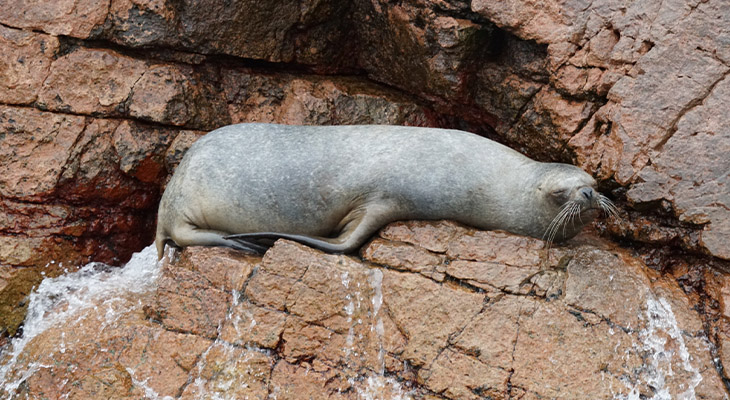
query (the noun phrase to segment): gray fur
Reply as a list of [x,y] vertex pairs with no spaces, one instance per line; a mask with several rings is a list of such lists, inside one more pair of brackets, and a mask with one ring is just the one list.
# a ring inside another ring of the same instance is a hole
[[[505,146],[473,134],[455,130],[392,126],[291,126],[267,124],[238,124],[217,129],[197,141],[188,151],[165,190],[159,207],[156,243],[160,257],[165,243],[170,239],[179,246],[202,245],[221,245],[251,251],[262,251],[254,239],[288,237],[327,251],[352,252],[383,225],[396,220],[427,220],[450,219],[481,229],[498,229],[541,238],[567,201],[582,201],[581,213],[555,235],[555,240],[565,240],[575,235],[592,217],[591,209],[598,207],[597,197],[581,200],[580,188],[596,186],[593,178],[573,165],[536,162]],[[550,194],[558,189],[567,189],[563,194]]]

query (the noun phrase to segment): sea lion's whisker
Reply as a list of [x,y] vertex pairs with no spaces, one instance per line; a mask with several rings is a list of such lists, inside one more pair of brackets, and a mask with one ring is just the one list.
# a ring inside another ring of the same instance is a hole
[[578,218],[578,220],[582,222],[581,215],[581,208],[580,204],[576,204],[573,214],[571,218],[571,225],[574,231],[576,229],[575,224],[576,215]]
[[605,196],[599,193],[598,201],[599,205],[604,212],[609,215],[615,218],[619,218],[618,210],[612,201]]
[[567,202],[562,206],[561,210],[553,219],[549,225],[544,235],[543,236],[543,240],[547,236],[548,249],[549,248],[554,239],[557,232],[562,224],[564,227],[564,222],[567,222],[567,218],[571,215],[572,211],[574,208],[574,202]]
[[561,213],[560,218],[556,220],[556,223],[551,233],[550,242],[552,243],[561,227],[564,227],[564,225],[570,213],[571,207],[569,206],[570,207],[566,207],[565,212]]
[[552,233],[554,229],[558,224],[559,219],[563,216],[563,214],[567,212],[569,204],[567,203],[562,206],[561,210],[552,220],[545,232],[543,236],[543,240],[547,238],[548,243],[549,242],[551,241],[553,236]]
[[574,227],[574,219],[576,211],[579,211],[580,207],[580,206],[577,202],[573,202],[571,201],[570,203],[571,205],[567,216],[563,224],[562,230],[563,236],[564,238],[566,235],[566,229],[569,221]]
[[554,236],[554,230],[556,226],[558,220],[565,210],[565,206],[553,219],[551,222],[543,235],[543,241],[544,239],[547,243],[547,247],[549,248]]
[[568,207],[566,207],[566,211],[559,222],[558,228],[562,227],[562,230],[564,236],[565,234],[565,227],[566,229],[568,223],[572,216],[575,205],[573,202],[568,202]]
[[606,206],[607,206],[612,215],[618,218],[619,217],[618,208],[609,200],[607,200]]

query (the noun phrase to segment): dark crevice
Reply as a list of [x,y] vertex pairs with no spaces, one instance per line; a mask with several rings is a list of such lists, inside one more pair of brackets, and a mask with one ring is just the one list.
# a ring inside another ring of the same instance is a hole
[[444,283],[450,283],[454,285],[459,288],[466,289],[467,291],[479,294],[486,294],[486,290],[484,289],[469,283],[464,280],[459,279],[454,277],[450,275],[445,275]]
[[[516,328],[512,350],[510,356],[512,365],[510,366],[508,378],[506,383],[507,389],[507,398],[511,400],[512,396],[514,387],[511,380],[515,372],[514,365],[516,358],[515,356],[520,334],[521,327],[522,311],[522,303],[518,310],[515,322],[517,328]],[[535,307],[538,307],[537,303]]]
[[710,336],[709,333],[711,329],[709,325],[705,319],[703,319],[703,325],[705,325],[705,329],[708,334],[708,340],[710,340],[712,344],[710,347],[710,354],[712,358],[712,362],[717,372],[719,377],[723,383],[725,390],[727,395],[730,396],[730,380],[728,377],[727,372],[722,362],[719,352],[718,347],[719,349],[718,343],[720,343],[719,334],[716,333]]
[[80,39],[68,36],[58,36],[59,42],[63,51],[60,55],[64,55],[81,48],[92,49],[111,50],[121,55],[147,62],[157,62],[186,64],[194,66],[208,64],[236,68],[246,68],[254,70],[259,70],[267,74],[278,74],[334,76],[365,76],[366,72],[361,69],[348,69],[338,70],[331,73],[324,73],[313,65],[302,64],[294,62],[279,62],[215,53],[203,53],[187,48],[183,49],[156,45],[147,47],[127,47],[108,40],[94,39]]
[[515,116],[510,123],[510,128],[514,128],[515,124],[517,124],[522,118],[525,113],[532,104],[535,97],[544,87],[542,89],[536,90],[528,97],[524,103],[517,112]]
[[[700,319],[702,322],[702,334],[710,344],[708,349],[711,357],[711,361],[716,371],[724,386],[727,395],[730,395],[730,381],[720,353],[722,346],[722,326],[724,318],[722,314],[722,305],[707,292],[707,287],[706,275],[698,268],[692,277],[689,273],[677,279],[685,292],[696,292],[699,296],[699,300],[695,307],[695,311],[699,314]],[[682,285],[683,280],[686,284]]]
[[[573,304],[566,304],[567,310],[570,314],[574,315],[579,321],[583,322],[585,327],[590,327],[599,325],[602,323],[606,323],[609,327],[613,328],[618,329],[629,335],[638,333],[636,330],[628,327],[624,327],[599,314],[594,311],[582,308],[577,306]],[[592,324],[585,320],[583,316],[579,315],[583,313],[590,314],[596,316],[601,320],[598,323]]]
[[29,104],[0,103],[0,106],[4,106],[18,108],[31,109],[60,115],[64,115],[88,118],[94,118],[108,120],[130,121],[153,128],[158,128],[170,130],[183,131],[196,130],[190,127],[166,124],[150,120],[142,119],[127,115],[118,115],[99,112],[94,112],[86,114],[75,112],[69,109],[63,110],[55,110],[48,107],[37,102]]

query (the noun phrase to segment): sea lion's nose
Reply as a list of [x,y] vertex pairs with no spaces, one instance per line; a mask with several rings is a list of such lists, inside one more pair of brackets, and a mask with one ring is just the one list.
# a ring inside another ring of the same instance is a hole
[[588,201],[592,200],[595,194],[593,189],[589,187],[585,187],[581,189],[580,188],[580,192]]

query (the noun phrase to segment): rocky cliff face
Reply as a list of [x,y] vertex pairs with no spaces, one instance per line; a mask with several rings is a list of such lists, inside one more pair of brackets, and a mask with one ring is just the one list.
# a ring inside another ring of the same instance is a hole
[[[541,160],[573,162],[597,177],[602,190],[621,206],[621,219],[597,222],[594,233],[635,252],[631,262],[649,266],[660,274],[638,267],[640,279],[680,286],[667,297],[676,314],[680,303],[699,323],[679,326],[693,337],[705,337],[718,354],[713,368],[725,379],[723,347],[729,336],[725,297],[730,245],[730,127],[725,119],[730,91],[730,10],[720,1],[569,2],[481,1],[314,1],[308,2],[111,0],[107,2],[60,0],[48,4],[0,0],[0,273],[0,331],[13,335],[22,321],[30,290],[45,276],[54,276],[92,260],[120,264],[152,240],[156,207],[163,186],[187,147],[201,134],[222,125],[248,121],[300,124],[402,124],[461,128],[488,135]],[[426,280],[436,291],[461,288],[484,301],[493,283],[486,278],[462,274],[508,274],[493,263],[469,265],[470,257],[448,255],[442,247],[420,259],[407,252],[379,255],[375,241],[362,256],[371,262],[411,271],[411,276]],[[541,392],[518,378],[527,371],[515,365],[516,346],[511,361],[492,358],[456,340],[465,324],[443,327],[437,353],[481,367],[509,372],[506,386],[488,386],[517,398],[521,392],[560,397],[559,392]],[[458,374],[441,359],[390,349],[386,352],[411,365],[410,372],[388,369],[432,395],[461,398],[464,389],[477,396],[490,394],[464,379],[462,390],[434,383],[433,373],[446,383]],[[280,342],[256,345],[273,351],[259,357],[271,376],[308,376],[293,356],[282,350]],[[495,286],[518,311],[505,311],[513,320],[551,295],[527,291],[511,301],[521,282]],[[578,305],[563,291],[555,296],[576,312],[596,316],[590,327],[610,320],[629,334],[632,329],[591,305]],[[558,271],[589,286],[597,278],[563,266]],[[572,247],[573,259],[590,259],[593,250]],[[631,318],[652,310],[644,296]],[[418,311],[402,317],[424,330]],[[149,330],[167,326],[148,314]],[[253,299],[256,305],[283,312],[284,308]],[[108,370],[109,375],[131,383],[121,370]],[[305,351],[302,357],[312,363],[319,356]],[[623,374],[600,366],[615,379]],[[324,266],[331,259],[313,252]],[[348,366],[362,377],[360,363]],[[470,314],[473,319],[489,307],[484,306]],[[219,334],[196,334],[211,341]],[[279,358],[289,360],[276,373]],[[470,339],[486,345],[490,338]],[[394,279],[385,269],[384,282]],[[319,324],[330,331],[345,329]],[[329,369],[342,362],[330,360]]]

